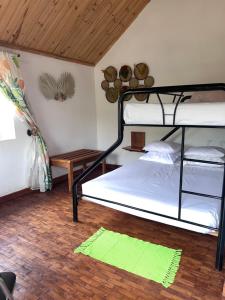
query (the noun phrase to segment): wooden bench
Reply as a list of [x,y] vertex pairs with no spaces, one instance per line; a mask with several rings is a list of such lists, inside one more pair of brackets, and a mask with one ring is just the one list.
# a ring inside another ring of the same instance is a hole
[[[82,149],[74,151],[57,155],[50,157],[50,162],[51,166],[53,166],[65,168],[68,170],[68,188],[70,193],[72,191],[72,187],[74,175],[74,171],[73,170],[75,166],[83,165],[84,170],[87,166],[87,163],[95,161],[103,152],[104,151],[86,149]],[[102,173],[105,173],[106,167],[106,162],[104,159],[102,162]]]

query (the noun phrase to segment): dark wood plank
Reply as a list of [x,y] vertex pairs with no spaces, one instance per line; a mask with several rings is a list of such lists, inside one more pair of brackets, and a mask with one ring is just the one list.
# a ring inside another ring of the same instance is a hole
[[[71,197],[67,192],[67,184],[59,184],[52,192],[31,194],[0,204],[0,271],[11,270],[17,274],[17,284],[14,294],[16,300],[62,300],[110,299],[115,300],[137,299],[142,300],[217,300],[221,299],[225,272],[219,272],[214,269],[214,259],[216,247],[216,237],[204,235],[142,219],[95,204],[82,200],[79,207],[80,219],[78,224],[72,224]],[[174,284],[166,290],[161,285],[116,268],[104,264],[82,255],[74,255],[73,249],[95,232],[100,226],[148,241],[170,247],[183,249],[183,253],[180,268]]]

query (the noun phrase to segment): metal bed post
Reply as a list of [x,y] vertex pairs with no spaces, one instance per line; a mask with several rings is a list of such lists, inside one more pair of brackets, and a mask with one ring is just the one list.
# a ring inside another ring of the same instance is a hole
[[224,164],[223,180],[222,195],[221,200],[220,219],[219,227],[218,232],[217,244],[216,261],[216,269],[220,271],[222,270],[224,257],[225,236],[225,194],[225,166]]
[[77,184],[73,184],[73,200],[72,198],[73,206],[73,220],[74,222],[78,222],[78,195]]
[[176,127],[170,131],[164,136],[159,140],[164,141],[166,140],[181,128],[178,126]]
[[178,220],[182,219],[181,218],[181,214],[182,198],[182,193],[183,177],[183,169],[184,153],[185,136],[185,127],[182,127],[182,131],[181,146],[181,156],[180,169],[180,173],[179,190],[179,198],[178,215]]
[[80,175],[76,177],[73,183],[72,190],[72,198],[73,216],[73,220],[74,222],[78,222],[78,202],[79,198],[78,193],[78,183],[85,178],[94,170],[95,170],[98,165],[111,153],[122,143],[123,139],[124,132],[124,128],[123,123],[124,125],[123,114],[123,101],[126,96],[126,94],[122,94],[119,99],[118,102],[118,137],[114,144],[110,147],[102,154],[100,156],[97,160],[82,173]]

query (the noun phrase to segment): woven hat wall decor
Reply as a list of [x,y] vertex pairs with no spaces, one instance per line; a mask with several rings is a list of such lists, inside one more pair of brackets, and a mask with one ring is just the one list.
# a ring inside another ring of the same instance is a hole
[[69,98],[70,98],[74,95],[75,91],[75,84],[73,76],[69,73],[66,72],[61,74],[60,78],[57,80],[51,75],[47,73],[42,74],[39,78],[39,87],[41,91],[45,98],[50,100],[51,99],[62,102]]
[[[128,89],[142,88],[151,87],[154,85],[154,77],[148,74],[150,71],[148,65],[144,63],[139,63],[133,67],[133,71],[130,66],[126,65],[121,66],[118,73],[116,67],[110,66],[103,70],[104,76],[105,79],[101,82],[101,86],[104,91],[105,89],[105,94],[107,101],[111,103],[115,103],[118,99],[121,94]],[[135,97],[138,101],[145,101],[149,95],[145,94],[136,94]],[[132,97],[132,95],[127,95],[125,99],[128,102]]]

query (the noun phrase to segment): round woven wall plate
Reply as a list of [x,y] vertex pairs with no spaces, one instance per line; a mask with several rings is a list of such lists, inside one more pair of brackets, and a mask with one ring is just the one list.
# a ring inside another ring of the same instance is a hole
[[109,87],[109,82],[107,80],[103,80],[101,83],[101,86],[103,90],[107,90]]
[[114,87],[118,89],[119,90],[120,90],[122,85],[122,81],[120,79],[116,79],[114,82]]
[[154,84],[154,78],[152,76],[148,76],[144,81],[145,88],[146,87],[152,87]]
[[129,87],[132,89],[137,88],[139,84],[139,81],[135,78],[134,77],[130,79],[129,83]]
[[[141,101],[145,101],[147,98],[148,94],[144,93],[142,94],[136,94],[134,95],[136,99],[136,100]],[[142,85],[139,85],[138,88],[143,88],[146,86]]]
[[115,103],[117,100],[119,96],[119,92],[118,89],[111,87],[107,89],[106,92],[106,100],[107,98],[108,102],[113,103]]
[[119,74],[120,79],[124,82],[128,82],[130,79],[132,75],[132,71],[131,67],[127,65],[123,65],[120,69]]
[[106,80],[109,82],[112,82],[116,80],[117,76],[117,71],[115,67],[111,66],[108,67],[104,70],[103,71],[105,79]]
[[[120,91],[120,95],[124,92],[130,88],[127,86],[122,86]],[[125,101],[129,101],[132,97],[132,94],[128,95],[124,98]]]
[[134,69],[134,73],[135,77],[139,80],[143,80],[147,77],[149,73],[149,69],[147,65],[148,64],[142,63],[138,63],[140,64],[135,65]]

